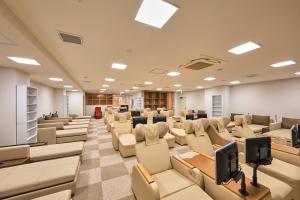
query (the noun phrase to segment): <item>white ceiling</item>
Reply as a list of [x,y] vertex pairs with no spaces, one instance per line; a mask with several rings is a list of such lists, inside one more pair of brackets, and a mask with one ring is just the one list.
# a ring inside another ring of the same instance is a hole
[[[300,0],[253,0],[249,1],[233,0],[222,1],[214,0],[170,0],[180,8],[162,30],[134,21],[135,16],[142,1],[138,0],[37,0],[5,0],[6,5],[20,20],[19,24],[13,20],[8,19],[10,15],[0,21],[1,25],[0,31],[17,45],[2,45],[0,36],[0,66],[23,67],[6,60],[5,55],[15,54],[34,58],[42,63],[42,68],[23,69],[30,73],[35,81],[50,83],[46,80],[50,74],[63,77],[67,83],[59,83],[58,87],[68,83],[87,91],[96,91],[100,89],[102,84],[110,84],[109,92],[119,92],[146,81],[152,81],[154,85],[148,86],[142,89],[155,89],[162,86],[166,90],[175,90],[174,84],[181,84],[183,90],[193,90],[197,86],[211,87],[221,85],[228,85],[230,81],[239,80],[244,83],[290,78],[295,77],[294,73],[300,70],[299,64],[284,68],[277,69],[271,68],[270,64],[289,59],[300,62],[300,28],[298,24],[300,20]],[[193,71],[177,67],[199,57],[203,54],[227,61],[220,65],[198,71]],[[229,54],[228,49],[248,41],[252,41],[262,45],[260,49],[241,55]],[[58,30],[83,36],[83,46],[62,42],[58,34]],[[155,67],[171,71],[181,71],[181,75],[175,78],[164,75],[153,75],[148,72]],[[125,71],[111,69],[112,62],[120,62],[129,65]],[[207,82],[202,79],[208,76],[215,76],[218,80]],[[105,83],[105,77],[111,77],[117,80],[112,83]],[[254,78],[246,78],[250,74],[259,74]],[[0,3],[1,10],[5,10],[5,5]],[[85,79],[92,83],[84,83]],[[224,70],[218,72],[219,67]]]

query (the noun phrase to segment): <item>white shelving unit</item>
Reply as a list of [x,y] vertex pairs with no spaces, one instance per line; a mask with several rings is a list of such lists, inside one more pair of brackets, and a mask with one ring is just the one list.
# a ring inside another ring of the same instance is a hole
[[37,142],[37,100],[38,92],[36,88],[30,87],[26,85],[18,85],[17,88],[17,140],[17,144],[33,143]]
[[223,108],[222,95],[213,95],[212,98],[212,116],[215,117],[223,116]]

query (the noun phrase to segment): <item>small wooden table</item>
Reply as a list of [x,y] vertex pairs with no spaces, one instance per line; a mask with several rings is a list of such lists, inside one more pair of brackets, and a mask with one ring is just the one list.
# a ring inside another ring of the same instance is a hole
[[[270,190],[266,187],[260,184],[259,183],[259,187],[255,187],[251,185],[250,181],[251,180],[246,177],[246,185],[247,191],[249,194],[248,196],[244,196],[240,194],[239,190],[241,185],[241,179],[239,182],[231,181],[229,184],[223,185],[232,192],[244,199],[249,200],[258,200],[262,199],[268,195],[270,194]],[[192,158],[186,159],[185,160],[185,161],[197,168],[203,173],[212,179],[215,180],[215,163],[214,159],[208,156],[203,154],[200,154]]]
[[289,146],[281,144],[276,143],[272,143],[271,146],[272,149],[275,150],[291,154],[298,156],[300,156],[299,154],[300,150],[296,148]]

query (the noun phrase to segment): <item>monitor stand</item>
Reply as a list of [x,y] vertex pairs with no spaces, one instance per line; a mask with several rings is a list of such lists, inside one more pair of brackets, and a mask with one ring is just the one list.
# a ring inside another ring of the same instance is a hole
[[240,193],[245,196],[248,196],[249,194],[246,189],[246,188],[245,173],[244,175],[243,171],[239,171],[239,173],[237,173],[237,175],[233,178],[235,182],[238,182],[241,178],[241,188],[239,190]]
[[251,184],[256,187],[260,187],[259,186],[257,182],[257,170],[259,166],[258,164],[254,164],[253,167],[253,174]]

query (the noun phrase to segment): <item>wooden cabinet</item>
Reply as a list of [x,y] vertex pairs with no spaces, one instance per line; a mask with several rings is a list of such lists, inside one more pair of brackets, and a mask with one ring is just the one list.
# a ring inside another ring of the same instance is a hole
[[113,103],[113,95],[111,94],[86,94],[86,105],[112,105]]
[[144,103],[144,108],[151,108],[151,110],[155,110],[158,108],[164,107],[168,109],[173,109],[174,93],[172,92],[166,92],[148,91],[143,91]]

